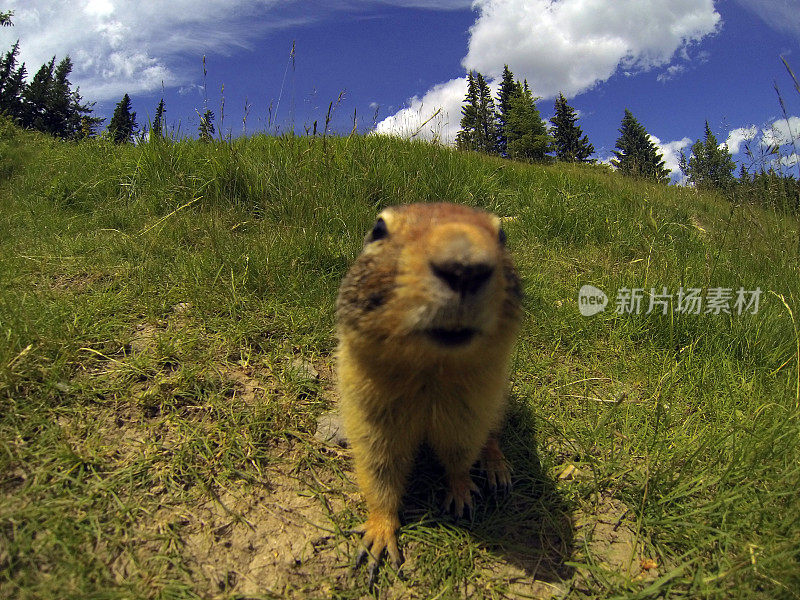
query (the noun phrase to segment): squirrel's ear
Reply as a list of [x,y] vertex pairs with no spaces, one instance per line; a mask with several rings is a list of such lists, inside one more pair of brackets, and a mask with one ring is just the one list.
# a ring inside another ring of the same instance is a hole
[[501,246],[505,246],[506,240],[506,234],[502,226],[502,219],[496,215],[490,214],[490,218],[492,222],[498,233],[498,239]]
[[371,232],[367,235],[366,242],[367,243],[373,242],[387,237],[389,233],[385,220],[380,216],[376,221]]

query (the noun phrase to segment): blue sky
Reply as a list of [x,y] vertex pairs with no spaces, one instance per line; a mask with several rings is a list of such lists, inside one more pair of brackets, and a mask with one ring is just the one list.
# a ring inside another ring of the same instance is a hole
[[[507,62],[517,77],[527,79],[537,96],[542,117],[552,116],[553,97],[561,89],[581,114],[580,124],[604,160],[611,155],[624,109],[629,107],[663,149],[669,166],[676,168],[678,153],[702,135],[706,119],[721,143],[727,141],[736,158],[749,164],[740,140],[749,138],[756,155],[770,143],[780,143],[785,163],[796,172],[797,155],[790,139],[800,134],[800,98],[779,58],[783,55],[800,76],[800,1],[792,0],[434,0],[224,0],[162,2],[119,0],[7,0],[2,6],[15,11],[14,27],[0,30],[0,48],[7,49],[17,38],[30,74],[52,56],[71,56],[75,64],[72,81],[101,116],[109,116],[123,93],[130,93],[140,124],[148,119],[163,94],[169,125],[194,135],[206,100],[219,122],[224,94],[224,129],[239,135],[247,102],[247,130],[302,131],[316,120],[322,129],[329,103],[334,101],[333,129],[349,133],[355,112],[358,129],[452,141],[458,128],[467,68],[476,68],[492,80]],[[789,119],[784,118],[773,86],[776,82],[783,95]],[[207,77],[203,78],[202,55],[206,56]]]

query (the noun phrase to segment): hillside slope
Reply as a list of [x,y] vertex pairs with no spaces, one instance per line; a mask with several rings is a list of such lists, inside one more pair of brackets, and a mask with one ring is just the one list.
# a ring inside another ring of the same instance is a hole
[[[258,137],[208,144],[190,141],[117,147],[98,141],[65,145],[0,121],[0,597],[109,597],[362,596],[366,575],[350,569],[358,541],[343,534],[363,513],[346,454],[314,439],[315,422],[335,401],[332,378],[333,308],[337,285],[380,207],[399,202],[449,201],[481,206],[505,217],[509,244],[524,280],[526,317],[513,365],[510,413],[504,439],[516,484],[510,497],[484,501],[471,522],[452,523],[437,512],[442,489],[437,470],[422,469],[408,500],[400,541],[406,548],[405,581],[385,568],[378,585],[392,597],[620,597],[795,598],[800,585],[800,390],[797,321],[800,311],[800,235],[797,220],[711,195],[628,180],[600,167],[523,165],[413,142],[377,137],[324,138]],[[598,315],[581,316],[577,291],[586,284],[606,292],[609,304]],[[702,288],[700,314],[677,310],[678,289]],[[616,313],[625,290],[642,290],[640,304]],[[736,303],[738,289],[747,302],[761,289],[758,308]]]

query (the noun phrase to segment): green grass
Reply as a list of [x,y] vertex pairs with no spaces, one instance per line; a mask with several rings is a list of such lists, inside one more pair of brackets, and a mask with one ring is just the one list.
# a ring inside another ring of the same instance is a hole
[[[383,137],[315,138],[259,136],[209,144],[185,141],[118,148],[98,141],[67,145],[1,122],[0,132],[0,597],[16,598],[360,597],[368,592],[365,573],[350,569],[358,541],[342,534],[364,516],[346,455],[314,440],[315,419],[332,406],[333,305],[340,280],[379,208],[396,203],[446,200],[481,206],[502,215],[525,288],[525,322],[513,364],[510,413],[503,443],[514,470],[515,487],[509,498],[483,499],[472,522],[454,523],[435,510],[441,495],[440,473],[423,467],[409,495],[399,541],[406,551],[405,581],[385,568],[374,594],[399,597],[538,597],[548,591],[569,598],[797,598],[800,587],[800,405],[798,382],[800,229],[796,220],[749,205],[734,206],[717,196],[628,180],[599,167],[524,165]],[[612,311],[616,289],[682,286],[764,289],[757,315],[617,315]],[[254,543],[269,536],[259,528],[286,498],[311,503],[312,508],[295,508],[283,527],[309,527],[303,518],[323,525],[312,549],[246,592],[244,554],[236,554],[237,534]],[[611,306],[591,319],[578,314],[577,289],[590,283],[609,293]],[[198,538],[213,538],[211,556],[226,560],[222,581],[204,576]],[[643,558],[658,563],[649,575],[638,576]]]

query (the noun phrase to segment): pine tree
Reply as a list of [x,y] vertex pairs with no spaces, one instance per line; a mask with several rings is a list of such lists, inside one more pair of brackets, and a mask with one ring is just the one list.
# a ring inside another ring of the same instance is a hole
[[748,171],[744,164],[741,164],[738,178],[740,182],[745,183],[751,183],[752,181]]
[[498,130],[498,147],[499,153],[503,156],[507,156],[507,132],[506,134],[508,116],[510,111],[511,99],[517,90],[516,83],[508,65],[504,65],[502,78],[498,92],[497,112]]
[[456,145],[458,149],[471,151],[476,150],[477,126],[478,104],[478,95],[473,72],[469,71],[467,78],[467,93],[463,102],[462,110],[461,127],[456,137]]
[[111,120],[107,128],[111,139],[116,143],[120,144],[132,142],[134,135],[138,129],[136,121],[136,113],[131,111],[131,102],[127,92],[116,106]]
[[13,23],[10,18],[14,15],[14,11],[0,11],[0,25],[5,27],[9,26],[13,26]]
[[516,81],[515,90],[510,99],[506,125],[507,145],[507,154],[509,158],[517,160],[543,161],[551,150],[552,139],[547,130],[536,105],[538,98],[534,98],[526,80],[523,85]]
[[[45,132],[63,139],[78,139],[82,137],[83,123],[84,116],[91,120],[92,104],[83,104],[81,96],[77,90],[73,91],[68,78],[73,68],[71,59],[68,55],[56,66],[48,94],[48,100],[45,108],[44,121],[46,125]],[[103,120],[98,118],[98,122]]]
[[94,109],[95,103],[93,102],[81,104],[82,99],[77,89],[73,94],[73,101],[76,106],[76,111],[78,114],[78,121],[79,125],[76,134],[76,139],[83,139],[95,137],[99,128],[106,119],[103,117],[98,117],[91,115]]
[[681,152],[680,167],[689,182],[702,189],[712,189],[727,190],[733,186],[735,165],[731,154],[725,146],[720,147],[706,120],[705,127],[705,136],[703,141],[699,140],[691,147],[691,156],[687,159],[685,155]]
[[80,121],[80,128],[79,139],[86,139],[96,137],[98,130],[105,118],[90,116],[92,115],[82,115]]
[[46,132],[61,138],[69,138],[71,130],[79,129],[80,124],[78,115],[75,115],[77,121],[72,123],[71,115],[72,101],[68,77],[72,69],[72,62],[67,56],[55,68],[53,80],[48,91],[48,98],[45,110],[44,120],[46,124]]
[[164,99],[162,98],[159,103],[156,110],[155,115],[150,134],[150,139],[154,140],[163,139],[164,115],[165,110],[164,103]]
[[495,155],[498,151],[497,117],[491,92],[487,83],[482,75],[476,72],[469,72],[467,79],[468,88],[462,109],[461,129],[457,135],[456,142],[458,148],[464,150],[471,150]]
[[644,127],[635,118],[627,108],[619,130],[621,135],[617,140],[614,153],[617,159],[612,159],[612,165],[618,169],[623,175],[644,178],[661,183],[668,183],[670,171],[664,167],[663,155],[658,151],[657,146],[653,143]]
[[25,87],[26,69],[24,63],[17,68],[17,57],[19,50],[19,40],[12,47],[0,60],[0,113],[6,114],[17,120],[21,120],[23,112],[23,94]]
[[201,118],[199,129],[199,137],[202,142],[212,142],[215,130],[213,123],[215,113],[207,108]]
[[557,160],[568,162],[595,162],[588,157],[595,152],[593,145],[589,142],[588,137],[582,134],[581,128],[576,125],[577,117],[575,109],[568,104],[561,92],[554,105],[555,114],[550,120],[553,126],[554,148]]
[[55,56],[50,62],[43,65],[24,89],[22,96],[23,103],[22,110],[22,123],[25,127],[42,131],[48,131],[47,110],[51,97],[55,64]]
[[483,76],[479,73],[476,73],[475,84],[478,96],[478,106],[476,136],[476,150],[489,154],[498,154],[497,114],[495,108],[494,101],[489,87]]

